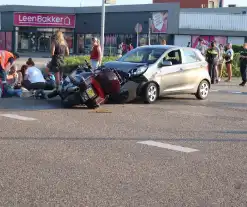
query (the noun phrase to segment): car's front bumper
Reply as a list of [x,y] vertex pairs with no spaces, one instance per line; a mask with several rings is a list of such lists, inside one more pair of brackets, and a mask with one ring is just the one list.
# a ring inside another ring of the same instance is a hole
[[140,85],[140,83],[137,83],[133,81],[129,81],[125,83],[121,88],[121,93],[125,93],[125,95],[128,91],[128,97],[126,98],[126,102],[129,102],[137,98],[137,96],[139,96],[140,95],[138,91],[139,91]]

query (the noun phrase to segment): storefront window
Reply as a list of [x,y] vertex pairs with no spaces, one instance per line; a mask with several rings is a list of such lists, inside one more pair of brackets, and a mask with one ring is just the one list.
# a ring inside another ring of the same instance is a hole
[[139,35],[139,41],[138,45],[141,46],[148,45],[148,35],[146,34],[143,34]]
[[6,49],[6,36],[5,32],[0,32],[0,50],[2,50]]
[[159,40],[159,44],[161,44],[162,40],[166,40],[167,41],[167,45],[168,43],[169,35],[165,34],[159,34],[158,38]]
[[[112,34],[105,34],[104,45],[104,55],[107,56],[116,56],[117,54],[119,45],[123,42],[129,44],[129,43],[133,43],[133,39],[134,40],[132,35]],[[91,50],[92,45],[91,44],[92,37],[97,37],[100,41],[100,35],[98,34],[77,34],[77,53],[82,54],[89,55]],[[143,35],[143,37],[142,41],[146,42],[147,40],[147,35]]]
[[150,43],[151,45],[155,45],[160,44],[158,35],[156,34],[152,34],[150,38]]
[[113,56],[117,54],[117,50],[118,46],[117,44],[118,40],[117,42],[118,36],[116,35],[106,35],[105,38],[105,46],[104,50],[105,48],[104,54],[107,56]]
[[84,43],[84,35],[82,35],[78,34],[77,37],[77,53],[81,54],[85,54]]
[[49,28],[33,28],[21,27],[19,28],[18,29],[18,36],[17,40],[18,44],[17,50],[25,52],[25,51],[30,52],[50,52],[51,48],[52,35],[58,30],[62,31],[67,42],[69,47],[70,53],[74,53],[73,43],[74,39],[73,38],[73,29],[69,29]]
[[6,47],[6,50],[11,51],[12,51],[12,32],[6,32],[6,45],[5,43]]
[[5,50],[12,51],[12,32],[0,32],[0,50]]
[[69,48],[70,53],[74,53],[74,43],[73,45],[74,41],[74,38],[72,33],[64,33],[64,36]]

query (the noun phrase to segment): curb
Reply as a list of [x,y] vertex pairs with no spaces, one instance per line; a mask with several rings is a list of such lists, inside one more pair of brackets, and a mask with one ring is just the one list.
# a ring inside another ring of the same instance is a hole
[[236,91],[232,91],[218,90],[211,90],[211,92],[218,92],[222,93],[235,94],[247,95],[247,92]]

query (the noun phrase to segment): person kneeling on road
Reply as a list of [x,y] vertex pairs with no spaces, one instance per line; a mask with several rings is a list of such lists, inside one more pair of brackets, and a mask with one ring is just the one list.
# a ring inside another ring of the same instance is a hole
[[28,90],[38,90],[41,94],[44,99],[44,90],[46,86],[46,82],[40,69],[36,68],[34,63],[32,59],[30,57],[26,63],[27,64],[27,68],[25,72],[25,78],[24,76],[23,86]]
[[209,70],[209,74],[211,79],[211,84],[214,84],[216,80],[217,83],[219,81],[217,80],[216,79],[217,73],[216,69],[217,71],[218,59],[219,55],[219,51],[216,46],[216,44],[213,40],[213,42],[211,42],[211,46],[208,50],[207,48],[206,55],[206,60],[208,63]]
[[19,58],[19,54],[17,53],[12,53],[8,51],[4,50],[3,50],[1,51],[0,52],[0,78],[2,82],[2,84],[6,84],[7,78],[7,73],[13,64],[14,64],[15,60]]

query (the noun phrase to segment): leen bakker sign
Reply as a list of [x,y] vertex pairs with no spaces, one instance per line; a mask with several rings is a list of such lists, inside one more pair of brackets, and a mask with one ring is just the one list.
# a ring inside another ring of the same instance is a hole
[[17,12],[15,13],[14,14],[14,25],[17,26],[39,27],[51,27],[70,28],[75,28],[75,25],[76,19],[75,15],[59,14],[54,14],[34,13],[21,13]]

